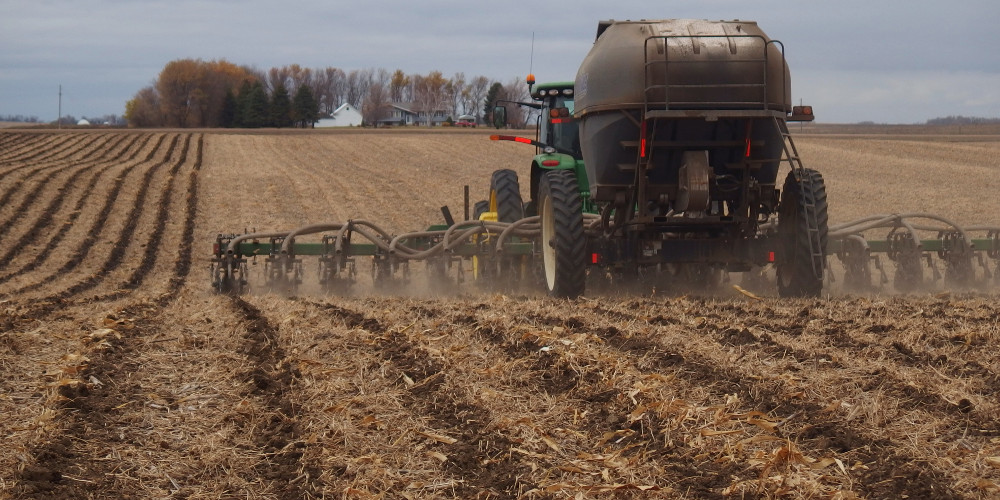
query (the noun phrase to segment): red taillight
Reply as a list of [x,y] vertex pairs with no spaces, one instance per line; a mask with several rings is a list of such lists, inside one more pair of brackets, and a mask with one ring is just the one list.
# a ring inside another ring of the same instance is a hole
[[599,264],[600,262],[600,254],[596,253],[592,253],[592,258],[591,260],[592,264]]
[[645,158],[646,156],[646,121],[642,121],[640,129],[640,157]]
[[544,160],[541,162],[542,166],[551,167],[559,166],[561,161],[557,160]]
[[220,244],[217,243],[213,244],[213,252],[214,254],[218,254],[219,252],[219,245]]
[[769,253],[768,251],[768,262],[773,263],[775,262],[775,253],[774,251],[770,251]]
[[751,155],[751,139],[748,137],[746,140],[746,148],[745,155],[748,159]]

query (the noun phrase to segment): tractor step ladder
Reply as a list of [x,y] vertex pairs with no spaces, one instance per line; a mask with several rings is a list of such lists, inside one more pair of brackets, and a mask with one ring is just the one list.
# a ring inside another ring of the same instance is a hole
[[825,251],[822,247],[815,202],[811,197],[806,198],[807,186],[809,192],[813,194],[812,184],[813,178],[805,176],[805,170],[794,142],[787,127],[787,123],[776,116],[773,119],[774,125],[781,135],[783,144],[783,152],[780,162],[787,162],[791,169],[798,174],[799,180],[800,197],[804,211],[805,223],[810,249],[810,259],[815,277],[822,278],[824,274],[824,270],[821,264],[826,258]]

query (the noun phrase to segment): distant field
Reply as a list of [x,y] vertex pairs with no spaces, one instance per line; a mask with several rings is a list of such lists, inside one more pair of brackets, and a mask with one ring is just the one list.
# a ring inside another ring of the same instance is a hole
[[[293,228],[311,222],[369,218],[399,233],[439,222],[442,204],[460,214],[464,184],[483,199],[492,170],[512,167],[526,180],[530,146],[487,140],[488,130],[376,131],[3,130],[0,136],[0,363],[5,373],[0,399],[0,497],[120,498],[983,498],[1000,496],[1000,306],[995,293],[922,293],[908,296],[838,295],[822,299],[781,300],[762,292],[758,300],[728,289],[716,295],[595,295],[572,301],[547,299],[531,291],[505,294],[464,285],[448,293],[430,293],[415,277],[409,294],[372,293],[367,263],[358,262],[360,291],[343,295],[257,293],[236,298],[212,293],[209,272],[212,242],[219,233]],[[882,212],[925,211],[949,216],[962,224],[1000,222],[1000,135],[964,141],[936,130],[851,135],[845,128],[808,125],[796,140],[804,162],[825,175],[833,223]]]
[[813,123],[806,124],[792,123],[789,128],[794,132],[801,131],[805,133],[869,135],[877,136],[888,135],[927,135],[938,136],[945,140],[963,140],[963,136],[995,136],[1000,135],[1000,124],[954,125],[944,125],[940,126],[930,125],[858,124],[835,124]]

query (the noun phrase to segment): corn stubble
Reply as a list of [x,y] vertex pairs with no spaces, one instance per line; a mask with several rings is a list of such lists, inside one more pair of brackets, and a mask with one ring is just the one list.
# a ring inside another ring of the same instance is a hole
[[[905,296],[841,295],[821,300],[781,300],[755,289],[728,289],[713,296],[612,294],[559,302],[529,293],[489,293],[466,286],[451,294],[378,294],[363,286],[349,296],[252,294],[239,298],[211,294],[207,270],[210,240],[216,232],[293,227],[307,222],[366,217],[403,232],[434,222],[440,205],[461,206],[461,185],[482,186],[494,168],[522,165],[529,150],[488,141],[482,134],[222,134],[174,132],[6,132],[1,133],[0,220],[9,222],[3,241],[25,242],[0,269],[0,362],[6,377],[1,395],[0,496],[68,497],[289,498],[798,498],[979,498],[1000,495],[1000,429],[996,421],[1000,331],[995,294],[951,292]],[[995,198],[1000,141],[966,143],[814,137],[799,139],[804,160],[827,177],[834,221],[882,211],[925,209],[973,224]],[[899,186],[886,194],[884,182],[859,182],[859,171],[888,162]],[[936,199],[924,193],[929,177],[942,169],[966,173],[936,189]]]

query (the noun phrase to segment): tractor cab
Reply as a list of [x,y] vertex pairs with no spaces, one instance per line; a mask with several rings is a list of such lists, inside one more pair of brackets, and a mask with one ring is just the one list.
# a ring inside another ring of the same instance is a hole
[[[541,105],[538,127],[538,142],[549,145],[578,159],[582,158],[580,147],[578,122],[573,118],[574,108],[574,82],[557,82],[541,84],[531,87],[531,98]],[[529,79],[529,86],[534,83]]]

